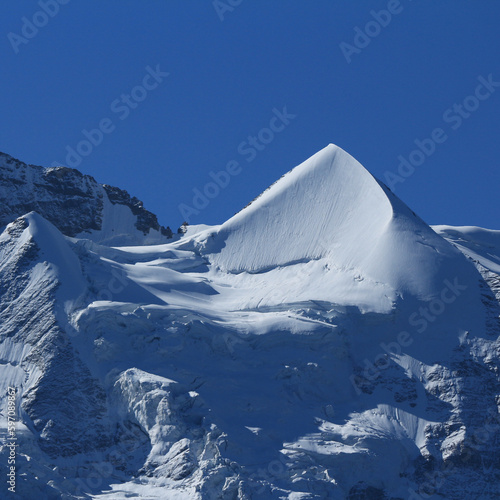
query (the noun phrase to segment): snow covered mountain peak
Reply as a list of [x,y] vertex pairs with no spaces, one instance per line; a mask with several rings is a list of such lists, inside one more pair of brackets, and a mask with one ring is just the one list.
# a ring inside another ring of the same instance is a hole
[[[224,272],[256,274],[308,263],[312,266],[315,262],[327,269],[328,291],[325,297],[311,281],[310,286],[316,289],[315,298],[354,304],[366,303],[364,296],[378,297],[372,305],[374,309],[389,307],[397,294],[409,293],[419,297],[432,296],[442,285],[443,276],[448,275],[451,269],[462,268],[465,261],[462,255],[419,218],[384,185],[378,181],[354,158],[337,146],[329,145],[286,174],[249,205],[222,225],[204,242],[202,251],[214,265]],[[314,273],[307,272],[300,287],[304,288]]]
[[[340,147],[329,146],[293,170],[222,226],[190,228],[183,237],[156,245],[110,246],[114,224],[99,198],[128,211],[121,231],[136,231],[132,208],[121,190],[102,186],[76,171],[27,166],[11,158],[0,172],[0,215],[12,220],[0,234],[0,394],[0,433],[6,436],[9,388],[16,388],[17,486],[20,498],[120,500],[128,497],[183,500],[412,499],[499,498],[500,470],[498,435],[500,419],[500,233],[476,228],[429,227]],[[0,471],[5,478],[10,450],[0,441]],[[71,218],[63,209],[65,200],[77,200],[81,208]],[[92,242],[83,228],[90,221],[99,222]],[[0,482],[0,498],[7,498],[7,481]]]
[[81,268],[79,260],[70,246],[68,241],[54,225],[35,212],[30,212],[13,223],[23,221],[27,226],[25,230],[24,239],[35,244],[39,252],[39,258],[50,270],[59,284],[58,295],[66,301],[70,299],[75,300],[86,290],[86,284],[81,273]]

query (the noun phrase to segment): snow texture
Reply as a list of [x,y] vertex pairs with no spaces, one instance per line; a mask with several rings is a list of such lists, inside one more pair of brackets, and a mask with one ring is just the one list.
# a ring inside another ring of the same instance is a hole
[[[498,498],[500,494],[500,389],[500,232],[478,228],[441,226],[429,227],[347,153],[332,144],[282,177],[257,199],[221,226],[194,226],[182,237],[151,245],[147,237],[137,246],[137,220],[129,206],[114,201],[78,173],[70,174],[96,188],[90,197],[103,203],[86,205],[102,217],[98,228],[72,233],[65,228],[88,219],[82,214],[68,212],[67,220],[49,221],[51,211],[31,207],[25,214],[14,213],[39,188],[29,180],[33,168],[15,167],[22,175],[13,205],[4,207],[1,213],[14,218],[0,235],[0,431],[7,432],[7,388],[16,387],[17,495],[22,499],[90,498],[108,500],[129,498],[160,499],[419,499]],[[9,448],[0,444],[0,473],[6,474]],[[48,204],[65,201],[60,189],[52,198],[45,189]],[[7,499],[6,481],[2,480],[0,492]]]

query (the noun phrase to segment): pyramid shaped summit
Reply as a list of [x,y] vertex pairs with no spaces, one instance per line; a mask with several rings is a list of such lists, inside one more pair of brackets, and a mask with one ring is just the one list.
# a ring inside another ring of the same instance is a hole
[[463,256],[419,218],[382,183],[377,180],[356,160],[338,146],[331,144],[283,176],[248,206],[220,226],[204,249],[211,262],[223,271],[231,273],[261,273],[271,269],[312,261],[324,261],[325,265],[359,280],[365,280],[390,286],[394,290],[406,291],[419,296],[431,296],[443,276],[456,269],[457,259],[463,262]]

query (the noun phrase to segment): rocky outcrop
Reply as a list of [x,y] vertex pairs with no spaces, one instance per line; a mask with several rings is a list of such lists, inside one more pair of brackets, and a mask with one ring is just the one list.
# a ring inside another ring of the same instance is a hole
[[[105,217],[105,203],[109,201],[113,205],[121,205],[130,209],[131,229],[146,237],[152,233],[157,233],[157,240],[172,238],[171,228],[161,226],[154,214],[145,209],[142,202],[125,191],[115,187],[100,184],[91,176],[83,174],[75,169],[64,167],[54,167],[46,168],[26,164],[4,153],[0,153],[0,228],[27,213],[35,211],[53,224],[66,236],[74,237],[90,233],[97,234],[102,231]],[[110,234],[103,234],[94,238],[98,241],[108,239]],[[114,231],[113,221],[107,223],[108,233]]]

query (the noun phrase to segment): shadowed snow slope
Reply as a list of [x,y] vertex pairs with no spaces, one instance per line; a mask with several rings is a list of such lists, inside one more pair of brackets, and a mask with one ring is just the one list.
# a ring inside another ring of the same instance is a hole
[[337,273],[348,273],[358,281],[366,280],[387,285],[392,289],[422,297],[430,296],[456,266],[464,263],[463,257],[432,230],[350,155],[338,147],[331,144],[286,174],[252,203],[221,226],[204,250],[213,264],[230,273],[260,273],[277,267],[323,259],[325,266],[334,268]]
[[[23,214],[0,231],[0,436],[8,436],[10,411],[15,413],[17,494],[19,498],[122,500],[126,498],[196,500],[315,500],[500,498],[500,233],[474,228],[429,227],[345,151],[330,145],[279,180],[251,204],[220,227],[192,227],[186,235],[159,245],[115,247],[85,231],[89,218],[63,210],[61,188],[51,197],[45,188],[49,209]],[[108,226],[105,202],[101,211],[92,196],[82,211],[103,216],[100,232],[125,234],[133,227],[130,207],[116,203]],[[7,498],[8,445],[0,439],[0,498]],[[2,210],[8,219],[31,204],[17,203]],[[17,391],[14,411],[6,398],[10,387]],[[63,171],[59,174],[80,179],[79,173]],[[24,172],[23,168],[11,162],[12,172]]]

